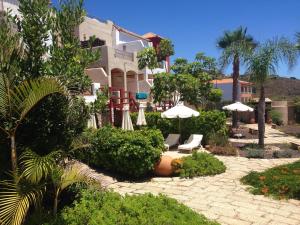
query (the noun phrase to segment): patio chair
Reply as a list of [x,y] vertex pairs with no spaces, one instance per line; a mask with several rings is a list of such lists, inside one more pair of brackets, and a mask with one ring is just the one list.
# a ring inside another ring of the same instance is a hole
[[172,147],[177,145],[179,144],[180,134],[169,134],[164,143],[165,148],[168,150]]
[[202,148],[201,142],[203,138],[203,135],[197,134],[192,134],[189,138],[185,143],[186,144],[180,145],[178,146],[178,150],[181,151],[185,151],[190,152],[194,149],[200,147]]

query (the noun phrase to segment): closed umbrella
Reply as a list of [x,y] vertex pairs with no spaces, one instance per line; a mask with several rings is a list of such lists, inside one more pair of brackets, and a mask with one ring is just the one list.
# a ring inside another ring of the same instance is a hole
[[137,123],[136,123],[138,126],[147,125],[146,121],[145,116],[144,110],[145,106],[142,102],[139,107],[138,117],[137,119]]
[[93,128],[97,129],[97,125],[95,115],[91,115],[88,121],[88,123],[87,127],[89,128]]
[[130,115],[129,109],[129,105],[127,103],[125,106],[124,104],[123,111],[122,125],[122,129],[125,130],[134,130],[133,127],[132,121]]
[[179,118],[179,131],[181,135],[181,131],[180,120],[182,118],[189,118],[194,116],[195,117],[199,116],[200,114],[199,112],[192,109],[188,107],[184,106],[185,105],[181,102],[174,106],[173,108],[169,109],[161,114],[161,117],[164,118]]

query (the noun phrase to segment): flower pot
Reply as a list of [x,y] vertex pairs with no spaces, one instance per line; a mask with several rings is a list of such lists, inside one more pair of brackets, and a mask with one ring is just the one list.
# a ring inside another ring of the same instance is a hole
[[250,120],[250,124],[255,124],[255,118],[251,118]]
[[173,169],[171,164],[173,159],[172,157],[168,156],[162,156],[160,160],[155,166],[154,173],[158,176],[170,176],[174,173],[174,169]]

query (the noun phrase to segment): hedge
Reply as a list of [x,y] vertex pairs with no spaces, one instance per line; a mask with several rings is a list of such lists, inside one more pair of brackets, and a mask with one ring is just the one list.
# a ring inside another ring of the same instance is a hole
[[90,190],[87,190],[82,192],[81,198],[75,202],[73,206],[64,208],[57,218],[55,222],[49,223],[52,225],[77,225],[81,224],[100,225],[150,225],[150,224],[157,225],[200,225],[218,225],[219,223],[209,220],[202,215],[197,213],[174,199],[161,195],[155,196],[151,194],[135,195],[127,195],[123,197],[119,194],[114,192],[102,192]]
[[95,166],[100,167],[131,177],[136,178],[145,176],[148,172],[152,171],[156,162],[160,159],[161,154],[164,149],[163,141],[163,137],[160,131],[149,129],[133,131],[125,131],[120,129],[109,127],[105,127],[98,130],[94,136],[90,150],[90,163]]
[[[180,119],[181,131],[182,136],[181,140],[186,140],[192,134],[204,134],[204,142],[206,143],[208,139],[212,134],[217,133],[226,133],[227,130],[226,125],[226,117],[225,113],[217,110],[211,111],[200,111],[200,116],[184,119]],[[170,133],[179,133],[179,123],[178,119],[165,119],[161,118],[161,112],[150,112],[145,114],[147,123],[147,127],[150,128],[159,129],[165,137]],[[136,124],[137,117],[138,113],[132,113],[131,116],[133,123]],[[138,129],[138,127],[135,128]]]

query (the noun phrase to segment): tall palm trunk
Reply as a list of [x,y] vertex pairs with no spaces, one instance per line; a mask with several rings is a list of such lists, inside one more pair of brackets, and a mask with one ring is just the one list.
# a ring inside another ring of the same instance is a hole
[[[234,56],[233,65],[233,82],[232,97],[232,101],[235,102],[239,101],[238,96],[238,92],[239,92],[238,88],[239,70],[240,63],[239,60],[239,56],[237,54]],[[238,117],[237,112],[233,112],[232,115],[232,124],[233,128],[237,128],[238,126]]]
[[16,172],[17,168],[17,157],[16,146],[15,137],[15,133],[14,133],[10,135],[10,140],[11,144],[10,142],[11,148],[11,155],[12,171],[15,172]]
[[259,139],[259,143],[258,143],[261,148],[264,148],[264,144],[265,126],[265,94],[264,85],[262,84],[260,88],[260,97],[258,105],[258,129]]

